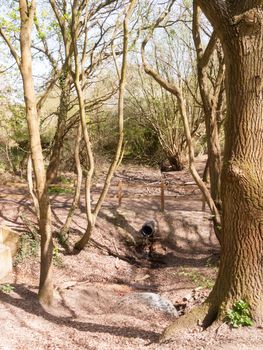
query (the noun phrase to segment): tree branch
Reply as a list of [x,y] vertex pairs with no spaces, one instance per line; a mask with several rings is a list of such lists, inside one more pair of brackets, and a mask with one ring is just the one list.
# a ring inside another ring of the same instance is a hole
[[[199,175],[195,167],[194,162],[194,150],[191,135],[189,123],[187,115],[185,101],[181,90],[179,86],[166,80],[162,77],[153,69],[146,63],[145,54],[145,48],[150,38],[152,37],[154,29],[164,20],[168,13],[165,10],[159,17],[156,22],[151,33],[147,35],[142,44],[141,50],[142,60],[145,72],[151,76],[164,88],[176,96],[181,116],[182,116],[184,126],[185,134],[188,146],[189,156],[189,165],[191,173],[193,177],[199,188],[203,194],[215,219],[216,225],[220,225],[221,220],[219,212],[213,200],[209,191]],[[219,241],[220,241],[220,237],[217,237]]]
[[9,48],[10,52],[14,58],[19,68],[20,68],[21,64],[21,59],[18,55],[16,51],[8,37],[7,37],[5,33],[0,26],[0,34],[6,43]]

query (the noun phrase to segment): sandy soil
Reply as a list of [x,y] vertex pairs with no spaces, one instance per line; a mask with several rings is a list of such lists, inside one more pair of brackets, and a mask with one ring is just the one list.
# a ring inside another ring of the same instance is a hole
[[[202,332],[198,328],[186,330],[178,335],[175,340],[167,344],[159,344],[158,340],[165,327],[172,322],[173,316],[135,302],[126,305],[124,301],[135,293],[152,292],[170,300],[182,315],[195,305],[202,302],[209,292],[217,272],[219,246],[213,234],[209,211],[202,211],[202,198],[187,171],[165,174],[163,179],[167,186],[165,192],[165,213],[160,212],[160,189],[158,185],[162,175],[157,171],[149,168],[125,167],[118,172],[107,200],[102,209],[91,244],[86,250],[76,255],[69,253],[55,241],[58,248],[55,258],[54,280],[56,289],[54,305],[48,309],[41,307],[37,300],[37,292],[39,269],[38,247],[32,247],[31,256],[20,257],[11,275],[1,282],[3,287],[8,282],[11,287],[8,293],[0,290],[0,350],[23,349],[94,349],[98,350],[141,349],[253,349],[263,349],[263,333],[261,329],[246,328],[235,330],[231,329],[225,324],[219,327],[214,327]],[[6,225],[23,233],[32,228],[34,223],[31,200],[23,183],[2,185],[0,196],[1,224]],[[139,230],[146,220],[156,220],[157,230],[152,256],[148,257],[148,248],[135,246],[140,240]],[[54,232],[58,231],[70,206],[71,198],[69,194],[52,196]],[[84,208],[82,205],[74,217],[74,224],[69,241],[73,244],[85,229],[85,217]],[[122,182],[124,196],[120,208],[116,195],[120,178]],[[94,191],[94,201],[96,200],[101,184],[100,176]],[[203,166],[203,160],[198,164],[200,171]]]

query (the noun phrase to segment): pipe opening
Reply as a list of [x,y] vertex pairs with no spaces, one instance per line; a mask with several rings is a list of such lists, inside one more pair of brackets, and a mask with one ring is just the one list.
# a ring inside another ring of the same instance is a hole
[[155,225],[154,221],[148,221],[150,222],[146,222],[142,227],[140,231],[141,235],[146,238],[153,236],[153,235],[155,231]]

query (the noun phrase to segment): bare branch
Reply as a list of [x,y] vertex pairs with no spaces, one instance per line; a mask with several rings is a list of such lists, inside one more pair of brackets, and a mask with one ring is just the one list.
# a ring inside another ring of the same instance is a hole
[[0,34],[6,43],[9,48],[10,52],[14,58],[19,68],[20,68],[21,64],[21,60],[15,49],[10,40],[0,26]]
[[[199,188],[205,197],[210,209],[214,216],[216,224],[220,225],[221,220],[219,212],[213,200],[209,191],[199,175],[195,167],[194,162],[194,150],[191,135],[189,123],[187,115],[185,101],[181,90],[179,86],[166,80],[162,77],[153,69],[146,63],[145,54],[145,48],[150,38],[152,37],[153,31],[144,39],[142,45],[141,50],[143,65],[146,73],[153,77],[161,86],[176,96],[178,102],[180,113],[182,117],[184,125],[185,134],[188,146],[189,156],[189,165],[191,173],[197,184]],[[153,30],[164,20],[167,15],[167,11],[164,11],[159,17],[153,26]],[[220,242],[220,237],[218,237],[218,238]]]
[[121,159],[123,154],[122,149],[123,151],[124,127],[124,98],[126,81],[127,65],[128,48],[129,32],[129,20],[135,6],[137,0],[130,0],[130,4],[127,11],[123,24],[123,29],[124,33],[123,40],[123,54],[121,71],[120,76],[119,89],[118,108],[119,130],[119,136],[118,143],[114,159],[113,160],[108,171],[104,185],[99,199],[95,207],[94,213],[95,217],[98,215],[99,211],[108,191],[112,177]]

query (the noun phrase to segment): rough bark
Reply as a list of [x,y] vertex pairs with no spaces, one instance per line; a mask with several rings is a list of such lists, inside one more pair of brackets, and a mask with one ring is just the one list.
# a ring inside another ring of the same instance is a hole
[[227,117],[225,135],[225,147],[222,180],[222,202],[223,206],[222,229],[222,247],[220,268],[215,286],[209,298],[212,310],[217,308],[218,316],[222,316],[226,310],[235,301],[243,298],[248,301],[255,324],[263,325],[263,272],[262,265],[263,243],[263,180],[262,176],[263,162],[263,137],[262,133],[263,125],[263,61],[263,6],[258,6],[256,1],[242,1],[228,4],[228,20],[219,32],[226,60]]
[[[203,326],[208,326],[216,319],[224,319],[227,310],[232,308],[234,302],[243,299],[248,302],[255,326],[263,326],[263,267],[262,263],[263,249],[263,180],[262,176],[263,164],[263,66],[263,6],[256,1],[228,1],[226,8],[226,3],[221,1],[197,1],[216,29],[224,49],[226,69],[227,117],[225,135],[225,145],[222,175],[222,218],[221,257],[219,271],[215,285],[205,304],[208,308],[208,312],[204,311],[198,318],[203,320]],[[168,329],[164,337],[169,337],[175,332],[178,325],[174,325]],[[215,8],[220,12],[218,17]]]
[[[220,314],[236,300],[243,298],[248,301],[256,324],[263,325],[263,269],[262,265],[263,245],[263,180],[262,176],[263,164],[263,117],[263,15],[263,6],[242,13],[238,12],[238,17],[232,17],[232,24],[227,31],[222,33],[222,39],[226,58],[227,78],[226,84],[227,94],[227,118],[225,135],[226,139],[222,180],[223,220],[222,252],[219,273],[215,287],[210,298],[215,302],[221,304]],[[237,8],[233,5],[232,12]]]

